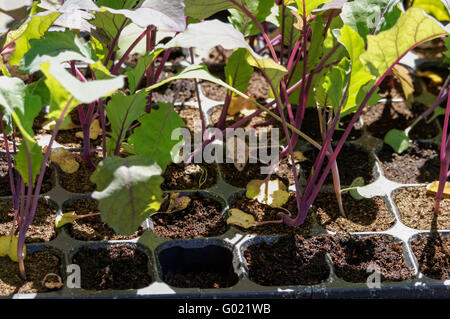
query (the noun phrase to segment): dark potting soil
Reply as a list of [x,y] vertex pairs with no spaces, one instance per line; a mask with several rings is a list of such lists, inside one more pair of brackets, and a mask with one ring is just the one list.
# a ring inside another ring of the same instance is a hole
[[[191,106],[182,105],[180,106],[175,106],[174,109],[182,119],[185,123],[185,127],[188,128],[191,133],[191,143],[194,143],[193,136],[194,132],[195,133],[201,134],[201,120],[199,108],[198,108]],[[194,125],[197,124],[197,126]]]
[[[301,131],[311,138],[320,143],[322,141],[322,137],[320,131],[320,127],[318,115],[316,108],[306,108],[303,123],[302,121]],[[335,130],[333,134],[333,141],[339,141],[351,120],[351,115],[345,117],[340,119],[339,130]],[[362,127],[360,123],[356,122],[347,139],[349,141],[358,139],[362,134]],[[295,116],[296,109],[294,106],[293,112]]]
[[244,251],[244,256],[246,260],[250,279],[258,284],[266,286],[301,285],[311,285],[318,284],[326,280],[329,276],[330,271],[325,259],[326,249],[326,236],[321,236],[305,238],[300,235],[290,235],[280,238],[270,245],[264,242],[253,244]]
[[225,274],[214,272],[199,272],[197,273],[169,273],[164,276],[164,281],[168,284],[175,287],[184,288],[198,288],[202,289],[219,288],[225,288],[233,286],[237,281],[235,273]]
[[405,99],[401,83],[396,77],[392,76],[387,76],[382,82],[379,87],[378,95],[382,97],[382,98],[399,99]]
[[345,217],[340,214],[335,192],[320,192],[315,201],[312,208],[316,215],[317,221],[320,225],[328,230],[335,232],[361,232],[384,231],[392,227],[395,222],[395,217],[389,211],[382,197],[366,198],[362,200],[355,200],[350,194],[346,193],[342,195],[343,205],[345,213]]
[[[251,97],[261,103],[265,101],[270,98],[270,87],[267,83],[263,75],[255,70],[250,80],[247,93]],[[227,89],[217,84],[210,82],[202,82],[201,86],[203,94],[210,99],[217,101],[224,101],[227,93]]]
[[[248,199],[243,191],[242,193],[237,193],[230,203],[230,208],[237,208],[253,216],[256,222],[269,221],[274,221],[279,220],[278,214],[282,213],[287,214],[286,210],[291,213],[291,218],[295,218],[298,213],[296,201],[295,197],[295,193],[291,192],[290,196],[287,202],[282,207],[285,209],[276,208],[260,203],[256,200]],[[305,235],[309,234],[313,226],[313,219],[312,214],[308,214],[304,222],[300,226],[296,227],[287,226],[286,224],[268,224],[252,227],[247,229],[234,225],[232,226],[247,234],[263,235],[286,234],[300,234]]]
[[98,290],[115,289],[122,290],[143,288],[149,285],[152,281],[148,268],[148,258],[146,254],[138,249],[125,244],[114,244],[109,245],[105,248],[91,248],[84,246],[79,249],[72,258],[72,263],[79,265],[83,275],[81,279],[81,288],[89,290]]
[[435,229],[450,229],[450,198],[444,198],[440,203],[440,209],[439,214],[434,214],[435,200],[435,194],[427,194],[427,191],[425,187],[404,187],[396,190],[393,195],[394,201],[400,214],[400,218],[403,223],[409,227],[416,229],[426,230]]
[[415,239],[411,241],[412,249],[419,264],[420,271],[425,275],[430,278],[438,280],[450,280],[450,240],[448,236],[445,237],[435,231],[430,235],[419,234]]
[[[342,148],[337,158],[337,162],[341,185],[350,185],[356,177],[363,177],[365,184],[372,182],[375,178],[373,170],[373,164],[369,157],[369,154],[360,147],[350,143],[346,143]],[[318,149],[312,149],[303,153],[307,160],[301,163],[302,168],[307,179],[310,174],[316,158],[319,153]],[[323,185],[329,185],[333,184],[331,169]],[[327,158],[326,158],[322,167],[323,170],[328,162]]]
[[[383,139],[390,129],[396,129],[403,130],[407,128],[425,111],[425,107],[421,104],[415,103],[410,107],[404,102],[389,102],[377,103],[375,106],[367,107],[363,110],[362,116],[364,123],[367,127],[368,131],[374,136]],[[435,121],[428,123],[421,119],[408,134],[411,139],[430,139],[439,134],[439,129]]]
[[423,44],[415,48],[413,51],[419,58],[424,59],[441,59],[445,56],[442,54],[446,51],[446,47],[444,41],[441,39],[435,39],[431,41]]
[[[262,111],[262,113],[254,117],[244,125],[240,127],[246,131],[254,127],[256,135],[263,132],[267,132],[268,143],[270,143],[270,130],[274,128],[279,128],[279,138],[285,137],[280,122],[271,117],[268,113]],[[219,122],[223,106],[224,105],[220,105],[212,108],[209,114],[210,123],[216,128],[218,123]],[[228,127],[234,124],[245,117],[242,113],[238,113],[234,115],[226,115],[224,127]]]
[[214,164],[191,164],[187,166],[183,163],[178,164],[172,163],[167,166],[165,173],[163,175],[164,180],[161,186],[161,190],[181,190],[204,189],[209,188],[216,184],[217,180],[217,166]]
[[[249,182],[253,179],[257,179],[262,180],[266,179],[268,175],[261,173],[261,167],[268,167],[268,165],[264,165],[261,163],[247,163],[242,171],[238,170],[233,163],[224,163],[220,164],[220,168],[223,179],[228,183],[236,187],[245,188]],[[293,172],[291,163],[290,158],[284,157],[280,162],[278,168],[276,168],[272,176],[270,180],[279,179],[286,185],[291,185],[295,184]],[[298,175],[300,170],[297,170]]]
[[[55,221],[57,209],[45,198],[41,198],[38,203],[35,216],[32,223],[29,228],[26,235],[26,243],[48,242],[56,237],[55,225]],[[12,202],[8,201],[0,201],[0,236],[5,236],[10,234],[12,228],[14,216]],[[17,222],[15,222],[15,226],[17,226]]]
[[[8,196],[12,195],[11,191],[10,180],[8,169],[8,163],[6,158],[6,154],[1,153],[0,156],[0,196]],[[41,188],[41,194],[47,193],[55,186],[56,182],[56,178],[53,169],[48,164],[45,172]],[[38,177],[37,175],[36,180],[37,182]]]
[[[176,102],[184,103],[189,102],[193,102],[197,101],[196,88],[194,80],[186,79],[178,79],[170,82],[152,91],[152,100],[156,102],[165,102],[169,103]],[[163,71],[159,78],[158,82],[173,76],[177,73],[173,71]],[[145,83],[145,76],[142,83]]]
[[210,237],[219,236],[223,234],[227,231],[227,225],[222,215],[222,205],[214,199],[195,193],[187,194],[191,199],[188,207],[182,210],[171,213],[166,213],[169,203],[168,196],[161,206],[159,212],[151,216],[153,223],[153,230],[155,234],[161,237],[176,239],[179,238],[187,238]]
[[381,281],[402,281],[414,277],[411,269],[407,267],[403,257],[403,250],[401,242],[394,241],[392,237],[384,235],[358,236],[342,235],[330,236],[331,242],[330,255],[334,264],[335,271],[337,276],[342,279],[349,282],[360,282],[365,283],[369,277],[373,272],[368,266],[375,264],[379,267],[381,277]]
[[[18,264],[19,263],[11,261],[9,257],[0,257],[0,295],[9,295],[19,293],[23,294],[30,293],[43,293],[55,290],[55,288],[48,288],[41,283],[47,274],[55,274],[61,277],[60,267],[61,268],[60,258],[53,253],[51,249],[47,248],[41,251],[37,251],[32,254],[26,256],[24,261],[27,280],[23,281],[20,275]],[[47,277],[44,283],[56,283],[58,281],[56,276],[51,275]]]
[[203,93],[206,97],[215,101],[224,101],[226,97],[227,92],[226,88],[219,85],[211,82],[206,81],[201,83],[201,88]]
[[221,64],[225,65],[227,63],[228,59],[232,54],[234,50],[225,49],[221,46],[217,46],[210,50],[207,57],[203,58],[203,62],[207,64]]
[[[69,234],[75,239],[85,241],[97,241],[120,240],[127,240],[135,238],[141,235],[145,230],[141,227],[131,236],[123,236],[118,234],[104,222],[102,222],[101,215],[94,216],[76,220],[68,226]],[[64,212],[74,212],[78,215],[84,215],[94,213],[99,213],[100,211],[98,207],[98,201],[88,198],[83,198],[67,202],[64,206]]]
[[[67,130],[59,130],[57,135],[55,139],[56,142],[62,145],[73,148],[79,148],[83,147],[83,139],[76,136],[76,132],[82,132],[81,123],[79,119],[78,109],[74,108],[69,114],[70,117],[73,123],[79,127]],[[51,134],[51,131],[48,131],[42,128],[44,124],[48,120],[45,116],[45,114],[41,112],[34,120],[33,128],[36,134]],[[95,140],[90,139],[91,149],[101,145],[102,141],[101,135]]]
[[[89,193],[95,191],[96,185],[90,181],[90,177],[93,173],[94,169],[82,158],[80,153],[76,152],[77,156],[74,158],[79,164],[79,169],[75,173],[71,174],[62,171],[59,167],[57,168],[58,172],[59,182],[61,187],[70,192],[77,193]],[[91,153],[91,158],[96,167],[102,159],[100,156],[95,153]]]
[[386,178],[399,183],[409,184],[416,183],[429,183],[439,179],[440,166],[439,153],[439,147],[435,144],[412,141],[409,148],[401,154],[395,153],[391,147],[385,144],[377,155],[381,163],[382,170]]

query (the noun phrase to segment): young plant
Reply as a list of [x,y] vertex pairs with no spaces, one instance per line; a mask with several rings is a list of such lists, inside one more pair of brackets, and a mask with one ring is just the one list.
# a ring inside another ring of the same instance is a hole
[[[325,101],[323,107],[332,106],[332,114],[328,120],[322,119],[323,142],[321,146],[309,139],[320,150],[302,195],[297,179],[295,180],[298,214],[295,220],[281,213],[280,220],[288,225],[297,226],[303,223],[309,208],[315,199],[331,168],[335,166],[336,159],[352,128],[366,105],[371,105],[379,99],[375,94],[380,84],[405,54],[422,43],[438,37],[444,36],[448,33],[439,23],[425,15],[421,9],[412,8],[403,14],[392,1],[371,1],[369,6],[359,6],[355,3],[344,4],[340,1],[278,1],[281,13],[281,43],[288,47],[281,46],[289,58],[285,59],[285,53],[277,55],[274,46],[262,24],[253,12],[242,3],[234,0],[219,1],[204,11],[200,10],[205,4],[203,0],[186,0],[186,13],[192,17],[200,19],[223,8],[231,8],[238,10],[254,24],[264,40],[271,59],[256,58],[249,45],[240,39],[244,39],[243,35],[238,36],[235,29],[205,21],[196,26],[190,25],[185,33],[175,37],[173,41],[182,47],[188,42],[183,40],[189,32],[190,45],[196,45],[205,50],[220,43],[225,49],[242,48],[247,49],[246,62],[252,66],[260,68],[272,90],[275,100],[264,107],[255,102],[260,109],[253,116],[265,111],[281,121],[288,144],[281,156],[289,155],[294,164],[293,150],[297,142],[308,101],[313,98],[312,92],[316,92],[316,100]],[[352,118],[335,148],[331,148],[332,136],[341,116],[353,114]],[[285,13],[291,10],[298,16],[299,31],[285,35],[283,29]],[[358,29],[361,21],[347,18],[351,16],[368,21],[373,17],[373,12],[379,12],[371,28]],[[297,108],[294,116],[291,101],[292,95],[298,88]],[[202,43],[192,43],[197,30]],[[245,123],[253,117],[249,116],[232,127]],[[302,74],[295,84],[291,83],[297,74]],[[277,114],[268,109],[276,104]],[[405,29],[418,30],[413,33],[406,33]],[[213,30],[215,35],[214,40],[208,36]],[[312,45],[317,42],[323,41],[323,46]],[[335,13],[342,8],[342,13],[340,17]],[[201,29],[200,24],[207,25],[208,29]],[[226,37],[232,33],[234,42]],[[202,145],[204,146],[213,140],[214,136]],[[340,189],[336,186],[336,192],[339,198]],[[288,121],[285,117],[284,109],[287,109]],[[294,177],[298,175],[293,164]],[[318,85],[325,78],[325,85]],[[244,97],[243,93],[232,91]],[[325,156],[329,160],[325,166]],[[281,65],[284,59],[286,68]],[[347,49],[348,58],[344,56]],[[226,87],[231,90],[227,82]]]

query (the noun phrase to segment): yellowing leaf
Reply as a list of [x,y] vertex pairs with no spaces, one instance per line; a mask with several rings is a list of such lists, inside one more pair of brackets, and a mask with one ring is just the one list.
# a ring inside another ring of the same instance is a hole
[[430,71],[426,71],[420,72],[422,71],[418,71],[417,70],[416,75],[421,77],[425,77],[429,79],[436,84],[441,84],[443,81],[443,79],[438,75],[437,74]]
[[58,215],[55,220],[55,227],[58,228],[59,228],[67,224],[73,223],[76,219],[80,218],[80,216],[76,215],[75,212],[69,212],[61,215]]
[[250,101],[240,96],[233,96],[231,99],[227,113],[232,116],[238,114],[236,113],[240,113],[246,116],[247,116],[253,113],[257,108],[255,104]]
[[[12,237],[8,235],[9,236],[4,236],[0,237],[0,257],[8,255],[12,261],[17,262],[18,260],[17,252],[18,242],[18,237],[14,236]],[[24,244],[23,251],[23,256],[25,259],[26,253],[26,248]]]
[[[427,191],[432,194],[436,194],[438,191],[439,185],[439,181],[435,181],[427,185]],[[450,183],[448,182],[445,183],[445,184],[443,193],[444,197],[450,197]]]
[[271,180],[266,182],[263,180],[251,180],[247,185],[247,189],[246,196],[251,199],[255,199],[260,203],[268,205],[272,207],[281,207],[287,202],[289,198],[289,194],[286,189],[286,186],[279,180]]
[[448,11],[446,7],[442,2],[441,0],[416,0],[413,2],[413,6],[416,7],[422,8],[425,12],[431,14],[437,19],[441,21],[450,21],[450,17]]
[[405,96],[407,101],[408,101],[409,105],[412,103],[414,96],[413,97],[414,89],[414,84],[411,75],[406,67],[398,64],[396,65],[395,65],[392,71],[396,77],[400,82]]
[[50,156],[50,160],[53,162],[57,163],[61,169],[62,170],[67,173],[71,174],[76,172],[79,168],[79,164],[68,150],[58,147],[60,148],[56,148],[52,149]]
[[256,226],[256,222],[253,216],[238,209],[234,208],[233,208],[229,210],[230,216],[227,220],[227,224],[233,224],[247,229],[251,227]]
[[186,209],[191,201],[191,200],[192,199],[187,196],[178,196],[181,194],[177,193],[171,193],[170,196],[170,200],[169,205],[166,212],[171,213],[179,211]]
[[236,137],[231,139],[227,139],[226,144],[226,152],[227,158],[232,158],[234,165],[238,171],[242,171],[246,165],[248,161],[249,157],[249,148],[246,142],[240,138]]
[[[98,119],[96,119],[91,123],[90,130],[90,139],[95,140],[99,137],[98,136],[102,134],[102,130]],[[75,133],[76,137],[83,139],[84,137],[84,135],[82,131]]]
[[294,156],[296,162],[303,162],[307,160],[307,159],[302,152],[298,151],[295,151],[293,152]]

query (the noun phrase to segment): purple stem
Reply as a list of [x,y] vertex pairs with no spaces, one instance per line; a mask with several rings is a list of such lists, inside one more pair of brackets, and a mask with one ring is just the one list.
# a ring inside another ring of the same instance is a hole
[[[206,129],[206,123],[204,115],[202,108],[201,98],[200,95],[198,81],[197,79],[194,79],[195,83],[196,94],[197,96],[198,104],[200,115],[201,120],[202,124],[202,136],[204,136]],[[189,48],[190,55],[191,59],[191,63],[194,64],[194,57],[193,48]]]
[[109,51],[107,56],[104,62],[104,65],[107,66],[109,62],[112,58],[115,51],[114,50],[117,44],[121,33],[127,22],[128,18],[126,18],[119,29],[118,30],[116,35],[112,42],[110,48],[109,46]]
[[448,139],[448,128],[450,109],[450,95],[448,95],[447,100],[446,110],[443,129],[442,133],[440,155],[440,173],[438,191],[436,194],[434,213],[438,215],[440,208],[440,203],[443,197],[443,193],[447,178],[449,168],[450,160],[450,139]]
[[[37,181],[33,198],[32,199],[32,204],[30,209],[24,212],[25,220],[21,221],[20,229],[19,230],[18,247],[17,255],[20,263],[23,265],[23,248],[25,243],[25,239],[26,233],[30,225],[33,220],[35,215],[44,176],[54,140],[61,125],[65,115],[67,112],[69,107],[73,100],[73,97],[71,97],[61,114],[56,124],[47,148]],[[30,165],[32,159],[28,159]],[[22,275],[25,276],[24,272]],[[29,169],[30,173],[32,171]]]
[[128,57],[131,52],[142,39],[149,33],[149,29],[148,28],[143,32],[141,34],[130,46],[119,61],[118,62],[112,69],[111,73],[114,75],[117,75],[122,65]]

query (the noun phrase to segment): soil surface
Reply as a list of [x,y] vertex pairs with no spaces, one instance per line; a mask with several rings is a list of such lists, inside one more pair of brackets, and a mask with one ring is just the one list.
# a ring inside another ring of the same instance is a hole
[[[180,190],[203,189],[209,188],[216,184],[217,180],[217,166],[214,164],[191,164],[187,166],[183,163],[178,164],[172,163],[167,166],[165,173],[163,175],[164,180],[161,186],[161,190]],[[204,180],[205,176],[207,180]]]
[[[174,109],[186,124],[185,127],[188,128],[191,133],[191,142],[193,145],[194,141],[193,139],[194,133],[201,134],[201,121],[200,112],[198,108],[191,106],[182,105],[180,106],[175,106]],[[194,125],[197,124],[197,126]]]
[[443,40],[439,38],[423,44],[417,47],[413,50],[414,53],[420,57],[418,58],[427,59],[441,59],[445,56],[443,54],[446,50],[445,44]]
[[[225,163],[220,165],[221,173],[224,180],[228,183],[236,187],[245,188],[249,182],[253,179],[257,179],[262,180],[266,179],[268,175],[261,173],[261,167],[268,167],[268,165],[264,165],[261,163],[247,163],[242,171],[238,170],[233,163]],[[272,176],[270,180],[279,179],[286,185],[292,185],[295,183],[290,158],[286,157],[280,161],[278,168],[276,168]],[[300,170],[297,170],[298,175]]]
[[434,233],[431,235],[418,235],[418,237],[411,242],[412,248],[419,264],[419,268],[422,273],[428,277],[438,280],[450,280],[450,239],[438,233]]
[[399,99],[405,99],[405,98],[401,84],[401,82],[394,76],[387,76],[382,82],[379,87],[378,95],[382,97],[382,98]]
[[[257,200],[248,199],[244,193],[237,193],[230,203],[230,208],[237,208],[253,216],[257,222],[279,220],[278,214],[281,213],[287,214],[286,210],[292,214],[291,218],[295,218],[298,213],[296,201],[295,197],[295,193],[292,192],[287,203],[282,206],[285,209],[275,208],[268,205],[259,203]],[[260,225],[247,229],[234,225],[232,226],[245,233],[251,234],[262,235],[285,234],[289,234],[289,233],[306,235],[310,233],[313,225],[313,219],[312,214],[308,214],[303,224],[298,227],[291,227],[281,223]]]
[[413,141],[408,149],[401,154],[395,153],[391,147],[385,144],[377,155],[381,163],[382,170],[386,178],[396,182],[405,184],[420,183],[429,183],[439,179],[440,166],[439,153],[439,148],[436,144],[425,143],[417,141]]
[[[370,159],[368,153],[361,148],[353,144],[346,143],[342,148],[337,158],[337,162],[341,184],[342,185],[350,185],[356,177],[363,177],[366,185],[367,184],[375,180],[375,176],[373,170],[374,165]],[[316,149],[312,149],[303,153],[307,160],[301,163],[302,168],[307,179],[309,176],[319,151]],[[323,185],[329,185],[333,184],[331,169]],[[327,158],[326,158],[322,167],[322,171],[325,168],[328,162]]]
[[[81,122],[80,121],[77,106],[69,114],[73,124],[77,125],[78,127],[73,129],[65,130],[59,130],[57,135],[55,139],[56,142],[62,145],[73,148],[83,148],[83,139],[76,136],[76,132],[82,132]],[[48,120],[42,111],[34,120],[33,129],[36,134],[51,134],[53,131],[48,131],[42,128],[43,124]],[[102,141],[101,135],[95,140],[90,139],[91,149],[101,145]],[[85,107],[84,112],[88,111]]]
[[219,288],[225,288],[230,287],[236,284],[237,279],[235,273],[225,274],[213,272],[199,272],[197,273],[188,273],[184,274],[180,273],[169,273],[164,277],[164,281],[168,284],[175,287],[184,288],[198,288],[202,289]]
[[79,265],[83,275],[81,279],[81,288],[89,290],[98,290],[115,289],[119,290],[136,289],[147,287],[152,281],[148,268],[148,258],[145,253],[134,247],[122,244],[116,244],[112,245],[108,245],[107,248],[90,248],[85,246],[80,248],[73,257],[72,263]]
[[175,239],[178,238],[187,238],[210,237],[219,236],[223,234],[227,231],[227,225],[221,213],[223,208],[221,204],[215,200],[197,193],[189,194],[191,200],[187,208],[171,213],[165,213],[169,204],[168,196],[161,206],[159,212],[151,216],[154,226],[153,230],[155,234],[162,237]]
[[[57,209],[45,198],[41,198],[38,203],[34,219],[27,232],[26,239],[26,243],[48,242],[56,237],[55,222]],[[5,236],[10,234],[12,228],[14,216],[12,202],[6,201],[0,201],[0,236]],[[15,222],[15,226],[17,227],[17,222]],[[17,229],[15,233],[19,233]]]
[[[317,110],[316,108],[310,108],[306,108],[303,123],[302,121],[301,131],[317,142],[321,144],[322,138],[320,131],[320,125]],[[339,128],[341,128],[333,133],[333,141],[339,141],[352,118],[352,116],[350,115],[340,119]],[[356,122],[353,128],[348,137],[347,141],[355,140],[362,136],[362,127],[360,123]],[[293,109],[294,116],[297,108],[293,108]]]
[[[383,139],[390,129],[396,129],[403,130],[407,128],[422,114],[426,107],[421,104],[413,104],[411,108],[404,102],[391,102],[378,103],[370,107],[366,107],[363,111],[362,116],[364,123],[367,127],[368,131],[374,136]],[[412,139],[431,139],[439,134],[439,129],[435,121],[427,123],[423,120],[414,126],[414,127],[409,133],[409,137]]]
[[270,244],[263,242],[251,245],[244,252],[244,256],[247,262],[250,279],[258,284],[266,286],[301,285],[311,285],[318,284],[326,280],[329,276],[330,271],[325,259],[326,249],[326,236],[321,236],[305,238],[300,235],[290,235],[277,239],[274,243]]
[[388,236],[384,235],[376,235],[361,237],[362,236],[339,235],[331,237],[331,246],[330,255],[333,261],[336,274],[339,278],[349,282],[358,282],[365,283],[373,271],[368,272],[370,264],[375,264],[380,268],[381,281],[402,281],[413,277],[413,273],[406,265],[403,256],[403,250],[401,242],[396,242]]
[[[119,235],[112,229],[106,223],[102,222],[101,215],[96,216],[89,217],[76,220],[71,224],[67,226],[70,234],[74,238],[78,240],[89,241],[125,240],[136,238],[141,235],[144,231],[141,226],[137,232],[131,236],[125,236]],[[95,213],[99,213],[100,211],[98,207],[98,201],[88,198],[84,198],[67,202],[64,206],[64,212],[74,212],[78,215],[83,215]]]
[[[152,100],[156,102],[166,102],[171,103],[175,101],[180,103],[193,102],[197,101],[196,86],[194,80],[188,79],[178,79],[170,82],[152,91]],[[168,70],[164,70],[159,77],[158,82],[160,82],[177,74],[175,71]],[[142,83],[145,83],[145,75]]]
[[425,187],[406,187],[398,189],[393,193],[394,201],[400,214],[400,218],[403,223],[409,227],[422,230],[439,229],[450,229],[450,198],[444,198],[440,203],[440,211],[437,215],[434,213],[435,201],[435,194],[427,194],[427,191]]
[[316,199],[312,208],[317,217],[317,221],[320,225],[328,230],[335,232],[361,232],[384,231],[392,227],[395,222],[395,218],[389,211],[382,197],[366,198],[362,200],[356,200],[347,193],[342,196],[344,210],[346,215],[345,217],[341,215],[334,192],[321,192]]
[[[242,129],[247,132],[247,130],[254,129],[257,135],[263,132],[267,132],[267,143],[270,143],[270,130],[274,128],[279,128],[279,136],[280,138],[284,137],[283,129],[280,122],[271,117],[268,113],[262,111],[262,113],[254,117],[244,125],[241,126]],[[222,111],[223,105],[219,105],[212,108],[209,114],[210,123],[212,123],[212,126],[217,127]],[[225,127],[229,127],[245,117],[242,113],[238,113],[234,115],[227,115],[225,119]]]
[[[42,282],[46,275],[52,273],[62,276],[60,271],[61,265],[59,257],[53,254],[51,249],[48,248],[41,251],[34,252],[33,254],[27,255],[24,261],[27,278],[25,282],[21,278],[17,262],[11,261],[9,257],[0,257],[0,295],[9,295],[17,293],[43,293],[55,290],[56,289],[50,289],[42,285]],[[59,282],[55,276],[48,276],[45,283]]]
[[[96,185],[90,181],[90,177],[93,173],[95,169],[92,168],[81,156],[80,152],[74,152],[75,156],[75,160],[79,163],[79,170],[72,174],[70,174],[62,171],[59,167],[57,168],[58,172],[60,186],[66,190],[70,192],[77,193],[89,193],[95,191]],[[91,158],[94,164],[97,165],[103,159],[95,153],[91,153]]]
[[[10,180],[8,169],[8,163],[5,154],[0,154],[0,196],[10,196],[12,195],[11,191]],[[47,193],[55,186],[56,182],[55,175],[52,168],[48,164],[45,172],[41,188],[41,194]],[[36,175],[36,182],[38,178]]]
[[[262,103],[270,98],[270,87],[267,83],[263,75],[259,72],[255,71],[250,79],[247,94],[252,97],[259,102]],[[201,86],[203,94],[210,99],[217,101],[224,101],[227,93],[227,89],[217,84],[210,82],[203,82]]]

